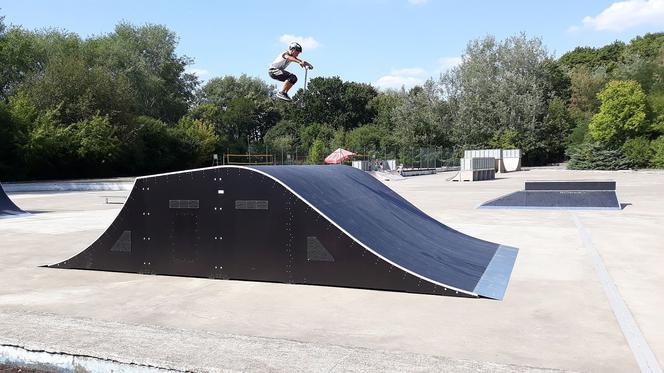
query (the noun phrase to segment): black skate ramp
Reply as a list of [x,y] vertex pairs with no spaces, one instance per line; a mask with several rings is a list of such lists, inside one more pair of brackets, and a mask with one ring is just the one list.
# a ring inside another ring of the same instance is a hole
[[22,210],[14,204],[5,192],[0,182],[0,219],[2,218],[11,217],[19,215],[28,214]]
[[616,193],[616,181],[526,181],[524,190],[515,192],[484,203],[479,208],[529,209],[552,209],[575,210],[617,210],[621,209]]
[[444,225],[427,215],[367,173],[347,166],[221,166],[138,178],[128,199],[114,222],[90,247],[72,258],[50,267],[86,269],[199,277],[323,285],[431,294],[482,297],[502,299],[508,283],[518,250],[465,235]]

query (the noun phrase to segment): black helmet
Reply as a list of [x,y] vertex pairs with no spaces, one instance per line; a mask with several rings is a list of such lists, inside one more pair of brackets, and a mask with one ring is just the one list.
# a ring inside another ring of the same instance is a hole
[[291,42],[289,45],[289,51],[295,50],[299,52],[302,52],[302,48],[300,44],[296,42]]

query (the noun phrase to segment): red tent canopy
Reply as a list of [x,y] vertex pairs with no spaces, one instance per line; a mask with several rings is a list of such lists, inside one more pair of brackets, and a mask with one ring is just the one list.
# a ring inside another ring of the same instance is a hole
[[325,163],[328,164],[337,164],[341,163],[345,160],[352,156],[357,155],[354,153],[341,148],[338,148],[333,152],[325,158]]

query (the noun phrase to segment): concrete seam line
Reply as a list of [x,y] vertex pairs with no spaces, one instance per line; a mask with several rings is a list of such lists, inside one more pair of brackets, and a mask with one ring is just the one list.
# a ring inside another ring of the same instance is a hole
[[662,370],[655,356],[638,326],[632,314],[621,296],[619,291],[609,273],[597,249],[586,231],[577,215],[573,214],[573,219],[582,241],[584,247],[591,258],[596,272],[611,308],[617,320],[623,334],[642,372],[647,373],[662,373]]
[[63,371],[77,371],[77,368],[90,368],[94,371],[101,371],[109,369],[120,372],[125,372],[129,371],[138,373],[167,372],[183,372],[183,371],[160,367],[149,364],[145,364],[130,362],[123,362],[108,358],[97,357],[90,355],[49,351],[41,349],[31,349],[19,345],[2,343],[0,346],[0,363],[20,365],[30,367],[35,365]]

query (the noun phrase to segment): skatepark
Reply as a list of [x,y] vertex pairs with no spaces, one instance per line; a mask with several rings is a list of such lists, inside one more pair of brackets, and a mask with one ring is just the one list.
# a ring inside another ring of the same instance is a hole
[[[434,295],[409,291],[374,290],[372,286],[337,283],[333,286],[309,285],[302,281],[252,281],[251,277],[224,280],[175,276],[93,270],[47,268],[81,254],[107,232],[123,209],[122,203],[107,203],[110,196],[123,201],[131,191],[7,192],[15,205],[29,214],[1,220],[0,295],[0,346],[4,356],[20,356],[56,366],[71,364],[98,370],[179,371],[377,371],[532,372],[557,371],[594,372],[660,371],[664,356],[663,299],[656,295],[663,292],[664,245],[655,232],[664,224],[664,171],[572,171],[550,166],[497,175],[495,180],[465,183],[448,182],[452,172],[382,181],[382,185],[438,222],[470,238],[519,249],[502,299]],[[524,182],[540,180],[614,180],[621,209],[601,210],[479,209],[480,204],[523,189]],[[361,233],[342,230],[362,242]],[[334,213],[321,207],[317,210],[329,218]]]

